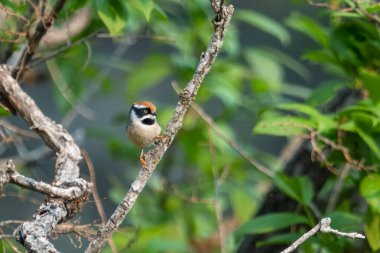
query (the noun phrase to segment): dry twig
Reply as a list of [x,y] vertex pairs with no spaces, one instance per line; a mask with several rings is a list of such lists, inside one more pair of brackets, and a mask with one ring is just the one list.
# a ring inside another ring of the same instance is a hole
[[281,252],[282,253],[289,253],[294,251],[303,243],[318,232],[327,233],[332,233],[339,236],[352,238],[353,239],[365,239],[365,236],[359,233],[355,232],[349,233],[341,232],[330,227],[331,221],[331,219],[327,217],[328,218],[323,218],[316,226],[304,234],[298,239],[290,246]]

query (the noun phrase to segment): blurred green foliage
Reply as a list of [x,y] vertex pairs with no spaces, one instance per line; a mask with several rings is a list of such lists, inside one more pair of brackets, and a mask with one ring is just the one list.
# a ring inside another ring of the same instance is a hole
[[[320,10],[328,21],[322,24],[316,19],[295,10],[282,23],[253,10],[237,8],[223,45],[223,51],[214,64],[211,72],[204,81],[196,101],[213,116],[215,123],[228,139],[239,143],[244,151],[272,170],[277,172],[273,179],[261,174],[212,129],[194,110],[188,112],[180,133],[136,203],[123,226],[113,237],[120,252],[189,252],[219,252],[222,243],[229,253],[236,251],[243,236],[247,234],[263,234],[280,230],[285,232],[261,241],[258,245],[290,244],[319,220],[310,211],[316,197],[323,198],[319,203],[327,202],[340,177],[332,173],[322,192],[314,192],[312,179],[305,177],[291,178],[280,172],[279,158],[253,147],[251,140],[240,136],[244,132],[239,128],[246,124],[257,135],[267,135],[287,137],[300,136],[312,141],[314,151],[320,154],[320,162],[340,173],[348,163],[352,168],[343,180],[342,195],[348,197],[331,210],[327,211],[325,205],[317,206],[322,215],[332,217],[333,227],[343,231],[365,231],[370,249],[364,252],[377,252],[380,248],[380,196],[378,166],[380,158],[380,65],[379,4],[374,1],[331,0]],[[95,31],[107,31],[115,44],[134,43],[139,34],[149,39],[157,50],[137,62],[127,58],[114,59],[107,53],[97,52],[92,60],[93,48],[83,43],[65,50],[47,63],[51,75],[55,76],[53,66],[60,68],[61,78],[53,78],[56,89],[53,94],[60,109],[67,112],[88,96],[88,92],[97,84],[105,94],[113,89],[116,82],[124,84],[125,108],[151,90],[159,93],[161,89],[171,92],[170,81],[175,80],[182,88],[190,79],[201,54],[207,47],[213,30],[211,22],[213,14],[207,0],[186,1],[172,0],[94,0],[68,1],[57,20],[62,22],[80,8],[92,8],[92,21],[89,27],[72,42],[78,41]],[[294,59],[283,51],[267,46],[247,45],[241,42],[241,25],[268,35],[285,47],[292,44],[291,30],[303,34],[315,43],[314,49],[306,49],[301,59]],[[307,215],[299,213],[271,213],[258,217],[253,217],[270,185],[275,185],[286,195],[298,202]],[[115,159],[130,164],[129,157],[138,157],[139,150],[113,133],[95,126],[87,130],[87,138],[100,138],[106,140],[108,149]],[[361,245],[356,241],[325,235],[319,235],[304,244],[298,252],[341,252]],[[336,112],[324,113],[322,107],[334,98],[338,91],[345,88],[358,89],[364,96],[356,103]],[[305,82],[313,75],[300,60],[307,61],[324,69],[328,78],[313,89],[287,81],[286,74],[289,69]],[[112,187],[109,191],[110,200],[119,204],[135,174],[129,170],[124,176],[108,174],[108,179]],[[25,18],[28,5],[25,1],[5,1],[1,4],[15,13],[6,19],[8,30],[17,29],[17,15]],[[159,120],[163,126],[169,119],[175,105],[152,98],[159,106]],[[356,207],[348,194],[359,191],[366,207]],[[121,126],[125,125],[128,109],[115,114],[115,122]],[[110,67],[119,74],[102,76],[104,67]],[[299,233],[291,233],[290,227],[296,224],[304,225]],[[1,30],[3,38],[16,39],[14,35]],[[0,240],[0,252],[4,252],[5,243]],[[222,228],[228,232],[220,238]],[[69,95],[64,93],[68,90],[73,92]]]

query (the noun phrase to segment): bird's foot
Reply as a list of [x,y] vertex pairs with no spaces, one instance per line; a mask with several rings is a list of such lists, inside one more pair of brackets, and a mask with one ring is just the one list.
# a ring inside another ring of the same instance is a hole
[[169,136],[165,135],[159,135],[154,138],[154,143],[157,144],[161,142],[167,141],[165,140],[169,138]]
[[147,169],[147,164],[145,160],[145,156],[143,150],[142,150],[140,155],[140,159],[141,165],[144,169]]

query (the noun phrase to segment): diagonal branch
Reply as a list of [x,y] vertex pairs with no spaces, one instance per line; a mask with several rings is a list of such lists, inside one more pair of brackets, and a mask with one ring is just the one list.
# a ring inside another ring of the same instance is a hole
[[85,252],[90,253],[99,252],[106,242],[117,229],[133,206],[137,198],[143,189],[164,154],[171,144],[182,125],[183,119],[185,114],[189,108],[192,101],[194,101],[199,88],[203,80],[211,68],[221,48],[225,34],[234,10],[233,5],[227,6],[220,6],[220,10],[217,14],[217,18],[213,20],[214,28],[214,32],[207,50],[201,57],[199,64],[192,78],[180,95],[178,103],[173,115],[164,132],[165,139],[157,143],[150,151],[145,154],[145,160],[147,164],[147,169],[142,168],[125,196],[105,225],[101,226],[95,239],[91,242]]
[[[55,168],[55,177],[52,185],[56,187],[67,188],[73,186],[79,179],[79,168],[78,164],[82,159],[81,153],[79,148],[72,137],[61,125],[57,124],[49,118],[45,116],[32,99],[22,90],[17,82],[12,76],[8,68],[4,65],[0,65],[0,93],[5,96],[11,105],[24,120],[28,122],[32,129],[38,133],[47,146],[57,153],[57,158]],[[53,245],[47,239],[48,235],[57,224],[69,219],[78,212],[80,211],[87,199],[89,189],[91,185],[87,185],[78,196],[80,196],[72,200],[61,198],[48,197],[41,205],[36,212],[33,220],[24,223],[18,232],[18,241],[25,246],[29,252],[57,252]]]

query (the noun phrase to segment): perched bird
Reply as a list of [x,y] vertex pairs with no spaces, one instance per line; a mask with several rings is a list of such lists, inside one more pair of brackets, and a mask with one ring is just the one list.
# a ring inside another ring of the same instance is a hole
[[144,101],[140,102],[137,102],[132,105],[129,112],[129,118],[126,129],[127,135],[130,140],[136,145],[142,149],[140,156],[140,160],[143,167],[146,167],[146,163],[144,158],[143,149],[148,146],[153,143],[156,139],[160,139],[160,135],[161,129],[160,125],[156,122],[156,109],[155,105],[148,101]]

